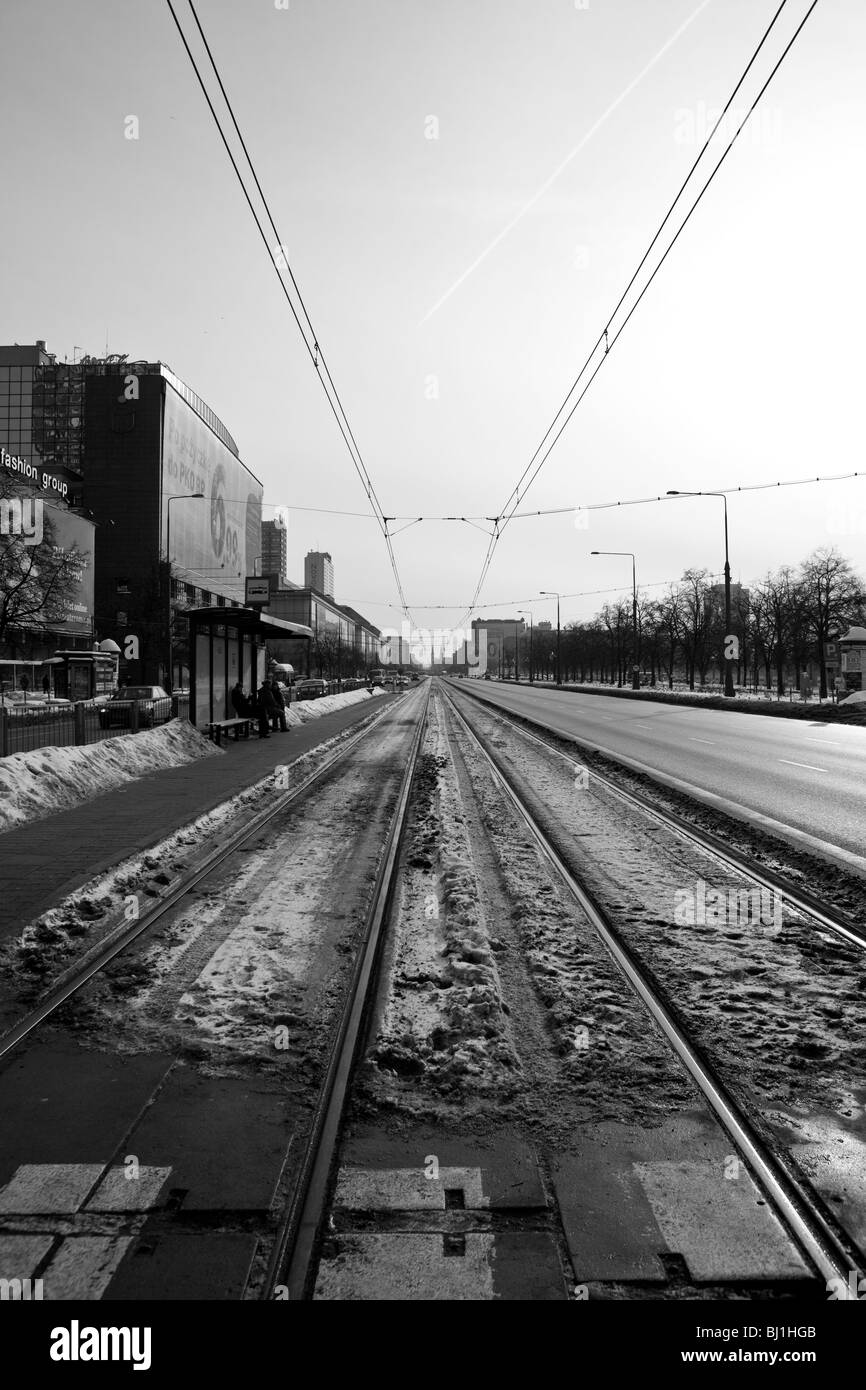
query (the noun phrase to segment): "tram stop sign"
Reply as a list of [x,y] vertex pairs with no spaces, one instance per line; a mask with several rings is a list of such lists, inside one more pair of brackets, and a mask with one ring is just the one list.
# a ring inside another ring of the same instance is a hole
[[269,605],[270,597],[270,581],[268,577],[254,576],[245,576],[245,607],[264,607]]

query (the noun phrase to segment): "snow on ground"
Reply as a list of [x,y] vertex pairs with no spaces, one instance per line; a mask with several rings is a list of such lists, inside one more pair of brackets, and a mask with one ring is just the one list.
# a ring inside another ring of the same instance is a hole
[[222,753],[186,720],[173,720],[162,727],[137,734],[109,737],[95,744],[78,747],[45,747],[0,759],[0,833],[75,806],[157,770],[178,766]]
[[286,709],[287,721],[291,724],[301,724],[380,695],[385,694],[381,687],[376,687],[373,692],[365,689],[296,702]]
[[[185,720],[173,720],[163,727],[133,735],[117,735],[83,747],[45,747],[0,759],[0,833],[75,806],[157,770],[183,765],[202,757],[224,756],[224,752]],[[365,689],[293,704],[286,712],[288,725],[299,725],[374,697]],[[384,694],[378,687],[372,694]]]
[[278,818],[179,908],[178,912],[115,962],[90,994],[90,1013],[82,1016],[81,1034],[93,1041],[108,1039],[120,1050],[164,1049],[180,1037],[184,1054],[215,1068],[238,1065],[243,1059],[289,1073],[293,1087],[309,1085],[330,1043],[330,1022],[343,994],[381,849],[383,830],[390,815],[405,762],[408,736],[401,709],[377,727],[377,736],[357,745],[334,777],[326,779],[313,798]]
[[[496,1094],[500,1099],[514,1091],[520,1071],[491,942],[484,904],[466,826],[466,813],[443,725],[440,704],[433,700],[415,785],[410,847],[405,856],[396,933],[395,957],[390,973],[388,996],[371,1060],[388,1090],[397,1086],[399,1076],[408,1080],[405,1099],[411,1104],[420,1079],[439,1093],[472,1091]],[[367,1077],[375,1087],[374,1072]]]
[[[97,876],[25,927],[23,933],[0,956],[0,975],[21,966],[29,977],[39,977],[44,985],[47,973],[61,968],[68,956],[101,939],[123,919],[131,896],[140,907],[164,893],[189,866],[189,860],[215,848],[216,844],[237,828],[235,823],[243,813],[255,814],[274,793],[274,774],[272,770],[266,777],[175,832],[143,854],[130,857],[107,872]],[[289,763],[293,779],[300,782],[312,772],[315,765],[367,725],[366,719],[320,743]]]
[[[562,842],[588,888],[609,912],[618,928],[713,1062],[764,1105],[842,1110],[845,1096],[861,1088],[866,1052],[866,982],[860,951],[818,930],[787,904],[777,912],[750,896],[744,878],[627,807],[590,775],[588,787],[576,785],[572,770],[562,759],[520,739],[506,722],[474,706],[466,712],[479,731],[496,742],[539,820]],[[701,884],[721,894],[724,910],[689,913],[682,905],[697,902]]]

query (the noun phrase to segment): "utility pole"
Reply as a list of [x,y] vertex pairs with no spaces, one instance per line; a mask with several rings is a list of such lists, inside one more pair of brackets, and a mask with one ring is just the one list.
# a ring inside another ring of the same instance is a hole
[[605,555],[629,557],[632,559],[633,580],[633,596],[632,617],[633,639],[633,655],[632,688],[637,690],[640,686],[640,666],[638,644],[638,614],[636,580],[636,565],[634,552],[611,552],[592,550],[591,555],[596,556]]
[[546,596],[555,597],[557,601],[557,631],[556,654],[556,685],[560,687],[562,683],[561,674],[561,637],[560,614],[560,605],[561,593],[554,591],[539,591],[542,596]]
[[533,615],[531,610],[518,610],[521,615],[530,617],[530,634],[529,657],[529,683],[533,684]]
[[724,697],[734,698],[736,693],[733,678],[733,659],[729,652],[732,646],[736,649],[739,643],[731,630],[731,585],[729,555],[727,499],[723,492],[683,492],[675,490],[667,490],[667,496],[695,497],[708,496],[720,497],[723,501],[724,511],[725,563],[724,568],[725,603],[725,629],[723,655],[724,665]]

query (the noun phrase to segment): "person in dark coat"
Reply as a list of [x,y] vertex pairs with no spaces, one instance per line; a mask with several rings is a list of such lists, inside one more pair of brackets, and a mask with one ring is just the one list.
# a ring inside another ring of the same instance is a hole
[[250,702],[243,689],[240,680],[232,688],[230,695],[231,703],[236,716],[240,718],[247,718],[251,716],[250,706]]
[[276,678],[271,681],[271,689],[276,708],[272,718],[272,728],[276,732],[278,728],[283,732],[287,732],[288,728],[285,711],[286,707],[285,699]]
[[258,692],[257,703],[257,709],[259,728],[259,738],[270,737],[270,721],[274,718],[277,707],[269,680],[265,678]]

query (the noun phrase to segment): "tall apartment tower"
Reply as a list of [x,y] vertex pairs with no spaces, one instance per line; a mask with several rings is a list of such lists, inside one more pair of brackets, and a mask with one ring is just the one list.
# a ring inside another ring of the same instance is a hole
[[287,552],[288,540],[287,529],[280,518],[269,521],[263,521],[261,527],[261,547],[262,551],[261,574],[277,574],[281,580],[286,580],[288,556]]
[[330,598],[334,598],[334,577],[331,553],[310,551],[305,558],[304,581],[306,588],[313,588]]

